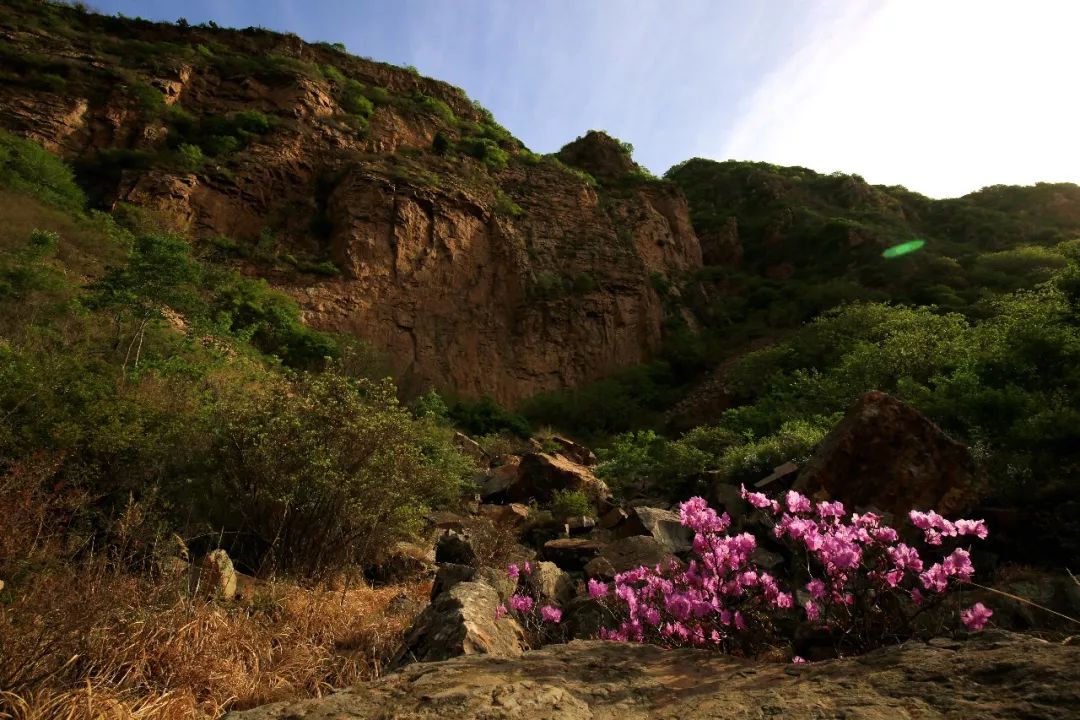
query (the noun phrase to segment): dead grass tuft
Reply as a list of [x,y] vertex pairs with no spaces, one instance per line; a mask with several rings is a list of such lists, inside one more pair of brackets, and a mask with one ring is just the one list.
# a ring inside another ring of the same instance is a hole
[[240,602],[215,602],[189,596],[186,570],[178,565],[172,572],[136,573],[102,553],[76,556],[51,528],[62,526],[64,494],[37,492],[33,486],[48,473],[49,461],[43,460],[39,468],[18,468],[0,475],[0,513],[13,522],[0,524],[0,635],[0,718],[15,720],[78,720],[82,718],[128,718],[162,720],[197,717],[217,717],[229,710],[290,698],[319,696],[334,689],[378,676],[429,593],[431,583],[421,582],[378,588],[358,586],[336,590],[303,587],[284,581],[260,583]]

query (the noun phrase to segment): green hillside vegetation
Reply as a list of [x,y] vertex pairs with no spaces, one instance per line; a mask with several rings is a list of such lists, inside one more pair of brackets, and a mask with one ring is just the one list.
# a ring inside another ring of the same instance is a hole
[[[185,238],[148,230],[137,212],[118,217],[78,209],[84,200],[67,167],[31,142],[0,133],[0,201],[6,221],[0,237],[0,472],[10,482],[33,475],[28,468],[45,468],[41,481],[87,498],[87,502],[55,518],[57,526],[81,537],[94,537],[129,503],[137,503],[147,520],[139,545],[149,554],[169,544],[157,542],[173,533],[225,543],[243,566],[313,577],[349,565],[363,566],[417,529],[426,508],[455,504],[473,465],[451,447],[448,429],[427,418],[416,419],[398,401],[393,386],[378,375],[379,367],[362,361],[373,354],[358,343],[306,328],[292,299],[217,263],[208,263]],[[2,567],[0,576],[14,583],[30,568]],[[312,553],[310,542],[335,550]]]

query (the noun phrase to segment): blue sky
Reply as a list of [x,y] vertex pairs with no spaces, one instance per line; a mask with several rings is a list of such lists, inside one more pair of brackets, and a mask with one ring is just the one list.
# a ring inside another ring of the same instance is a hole
[[635,159],[656,173],[692,156],[756,160],[859,173],[874,183],[900,184],[935,197],[956,196],[989,184],[1080,180],[1080,94],[1074,90],[1080,62],[1073,37],[1080,24],[1080,4],[1065,0],[721,0],[185,0],[94,0],[99,11],[172,21],[182,16],[194,24],[211,19],[226,27],[262,26],[295,33],[310,41],[344,42],[350,52],[402,65],[413,64],[424,74],[461,86],[534,151],[551,152],[591,128],[602,129],[635,145]]

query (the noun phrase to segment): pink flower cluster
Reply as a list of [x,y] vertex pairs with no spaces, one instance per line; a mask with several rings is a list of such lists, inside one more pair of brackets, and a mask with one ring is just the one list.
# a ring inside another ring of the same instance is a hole
[[[591,579],[587,585],[590,597],[604,601],[617,617],[616,626],[601,631],[602,638],[674,645],[717,646],[730,650],[746,645],[746,637],[774,632],[776,619],[798,605],[808,621],[843,635],[871,625],[882,629],[881,637],[900,634],[899,624],[907,620],[901,606],[922,604],[927,594],[943,594],[952,584],[970,580],[974,572],[968,550],[957,548],[937,562],[929,563],[916,549],[900,541],[900,534],[874,513],[848,514],[841,502],[816,502],[792,490],[777,501],[742,488],[742,497],[767,515],[774,537],[792,549],[810,575],[796,594],[781,588],[776,578],[751,559],[758,542],[752,534],[725,535],[731,523],[727,514],[719,515],[699,496],[680,505],[681,522],[695,532],[692,558],[684,567],[676,563],[639,568],[617,575],[611,585]],[[940,545],[943,538],[986,537],[987,529],[983,520],[946,520],[935,512],[911,512],[911,523],[923,530],[929,545]],[[973,630],[983,627],[992,612],[979,604],[961,614],[964,623]]]

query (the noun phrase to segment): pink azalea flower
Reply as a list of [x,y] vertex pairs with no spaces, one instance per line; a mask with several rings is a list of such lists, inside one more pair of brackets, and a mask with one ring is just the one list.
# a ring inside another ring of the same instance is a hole
[[495,619],[498,620],[504,617],[509,611],[505,604],[500,604],[495,611]]
[[525,595],[515,594],[509,599],[510,608],[521,613],[527,613],[531,611],[534,605],[534,601],[532,597]]
[[588,592],[590,598],[597,599],[605,597],[608,595],[609,589],[606,583],[594,579],[590,579],[587,584]]
[[558,608],[548,605],[546,605],[540,608],[540,614],[543,621],[546,622],[556,624],[560,622],[562,618],[562,611]]
[[783,496],[789,513],[807,513],[811,511],[812,507],[810,500],[794,490],[790,490]]
[[520,575],[520,569],[517,564],[512,564],[508,566],[508,576],[513,579],[518,579]]
[[762,493],[754,492],[748,492],[743,484],[740,488],[741,497],[753,506],[757,508],[763,508],[770,507],[772,503],[767,496]]
[[974,631],[982,630],[986,623],[993,614],[993,611],[987,608],[980,602],[976,603],[967,610],[961,611],[960,616],[962,621],[967,628]]

